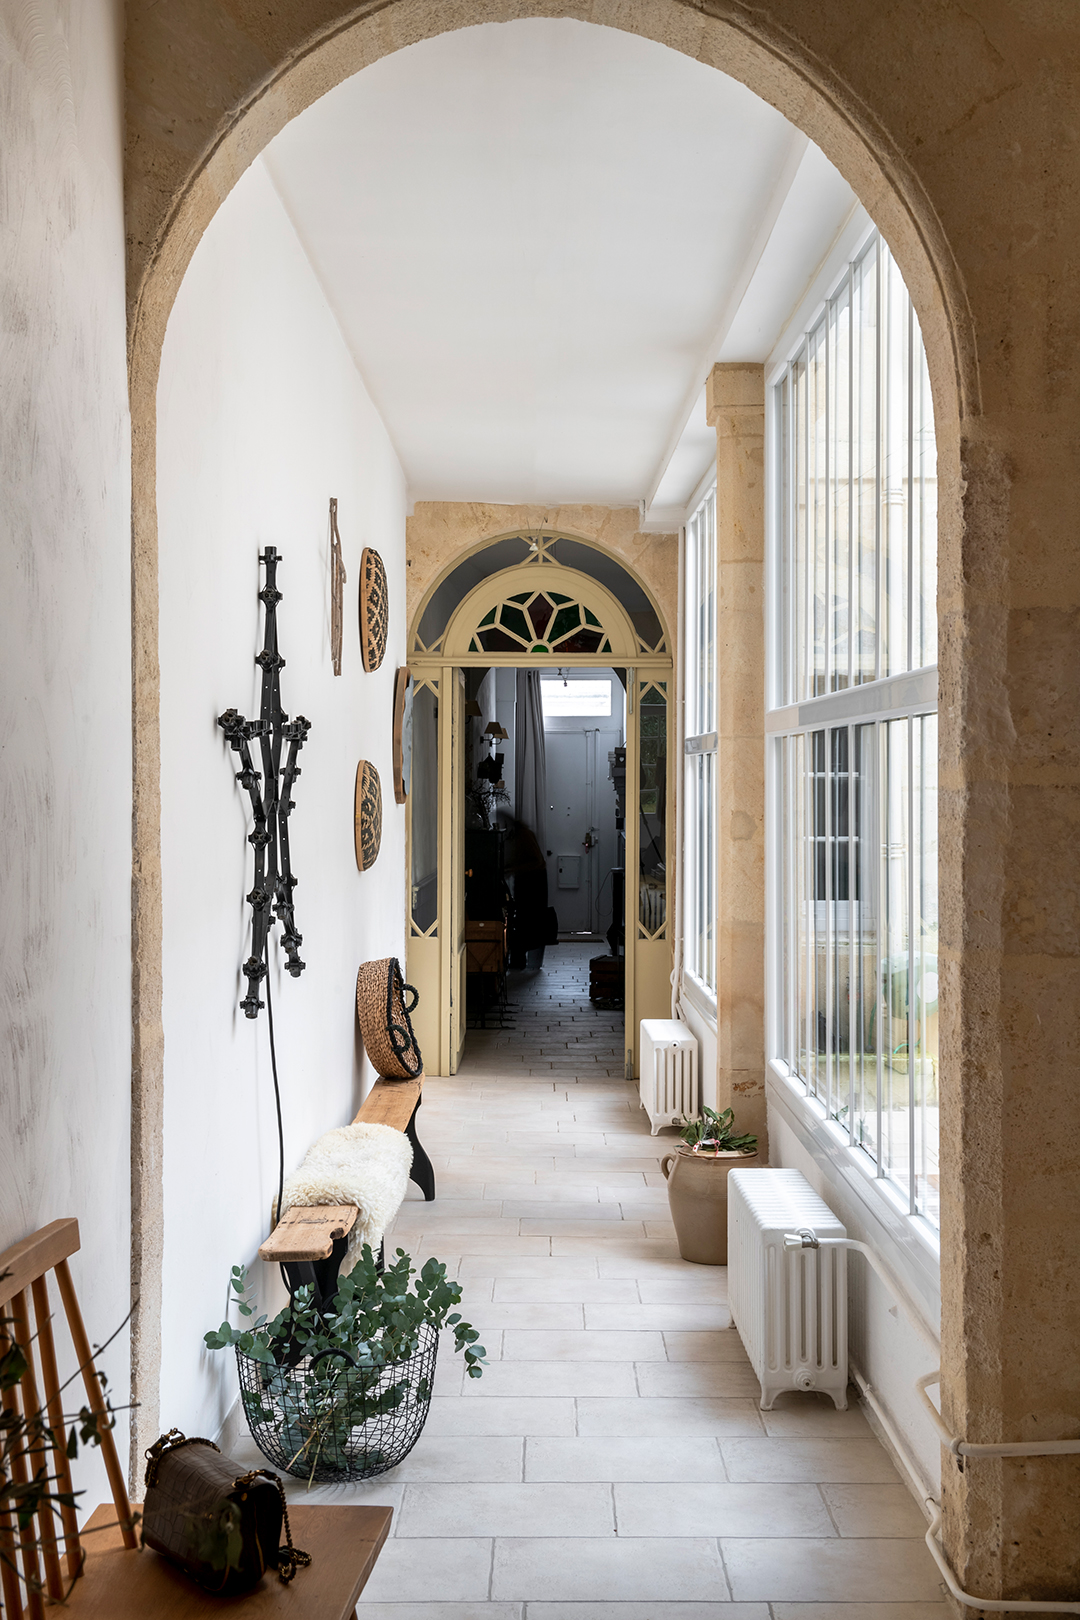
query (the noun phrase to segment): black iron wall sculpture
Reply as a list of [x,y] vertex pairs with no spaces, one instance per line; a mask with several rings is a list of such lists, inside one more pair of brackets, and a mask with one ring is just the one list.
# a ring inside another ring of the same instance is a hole
[[[254,826],[247,839],[254,849],[254,885],[247,898],[252,908],[252,951],[243,968],[249,987],[240,1005],[248,1018],[253,1020],[264,1005],[257,992],[267,972],[267,941],[276,916],[283,926],[282,941],[287,956],[286,971],[295,979],[306,967],[298,953],[303,940],[295,925],[293,894],[297,881],[290,868],[289,817],[294,806],[290,793],[300,772],[296,759],[311,727],[302,715],[291,721],[281,708],[280,673],[286,662],[278,650],[276,610],[283,594],[276,588],[276,572],[280,556],[276,549],[268,546],[259,559],[266,569],[266,585],[258,592],[265,609],[264,645],[254,661],[263,669],[259,719],[249,721],[235,709],[229,709],[217,719],[242,766],[236,777],[250,797]],[[258,738],[263,771],[254,770],[249,744]],[[289,748],[282,767],[284,744]]]

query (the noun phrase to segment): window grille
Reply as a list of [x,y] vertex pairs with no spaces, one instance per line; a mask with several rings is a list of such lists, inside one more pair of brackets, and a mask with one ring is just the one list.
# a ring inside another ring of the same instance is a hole
[[921,336],[908,293],[885,243],[875,234],[854,260],[771,390],[772,508],[768,623],[771,1056],[899,1197],[907,1211],[938,1225],[938,1033],[936,550],[936,457],[929,384]]

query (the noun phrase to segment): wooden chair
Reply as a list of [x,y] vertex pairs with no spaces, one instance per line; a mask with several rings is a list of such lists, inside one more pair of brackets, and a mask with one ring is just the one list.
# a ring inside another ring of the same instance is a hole
[[[97,1508],[80,1532],[74,1508],[62,1508],[58,1534],[55,1516],[47,1506],[20,1532],[10,1513],[0,1513],[0,1549],[15,1563],[0,1562],[0,1614],[7,1620],[43,1620],[72,1585],[68,1606],[80,1620],[202,1620],[227,1608],[250,1620],[348,1620],[388,1533],[392,1512],[388,1507],[289,1505],[294,1543],[310,1553],[313,1561],[286,1586],[271,1572],[249,1593],[228,1598],[205,1594],[167,1561],[140,1544],[112,1434],[103,1427],[101,1450],[112,1493],[112,1504]],[[16,1342],[27,1364],[19,1383],[3,1393],[4,1409],[17,1417],[45,1410],[59,1445],[29,1467],[47,1466],[59,1491],[72,1491],[70,1469],[64,1446],[65,1429],[47,1277],[53,1271],[90,1408],[101,1415],[106,1411],[67,1260],[81,1246],[76,1219],[56,1220],[0,1256],[0,1355]],[[12,1462],[12,1479],[19,1485],[32,1477],[25,1457]]]
[[[317,1300],[330,1300],[336,1291],[338,1268],[346,1252],[348,1235],[359,1216],[357,1205],[290,1206],[258,1252],[263,1261],[285,1265],[291,1287],[314,1285]],[[412,1180],[421,1188],[427,1202],[435,1199],[435,1179],[432,1165],[416,1134],[415,1117],[421,1101],[424,1078],[423,1072],[415,1081],[378,1079],[352,1123],[385,1124],[406,1134],[413,1146]]]

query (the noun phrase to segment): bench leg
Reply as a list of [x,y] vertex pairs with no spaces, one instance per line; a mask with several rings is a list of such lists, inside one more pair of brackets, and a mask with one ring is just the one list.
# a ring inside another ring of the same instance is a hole
[[413,1148],[413,1160],[410,1178],[420,1187],[426,1201],[433,1201],[435,1197],[435,1179],[433,1167],[416,1134],[416,1114],[420,1105],[420,1098],[406,1127],[406,1135]]
[[321,1313],[325,1312],[334,1301],[338,1287],[340,1265],[347,1252],[348,1240],[346,1236],[335,1240],[330,1256],[314,1262],[305,1261],[283,1262],[283,1269],[287,1277],[287,1285],[291,1295],[301,1286],[313,1286],[315,1308]]

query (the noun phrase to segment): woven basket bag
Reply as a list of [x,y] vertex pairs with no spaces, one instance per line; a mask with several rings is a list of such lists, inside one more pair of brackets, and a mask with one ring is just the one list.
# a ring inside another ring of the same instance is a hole
[[359,969],[357,981],[357,1013],[364,1045],[378,1076],[391,1079],[415,1079],[423,1072],[423,1060],[411,1023],[410,1014],[417,1004],[418,994],[414,988],[404,982],[399,962],[395,957],[365,962]]

